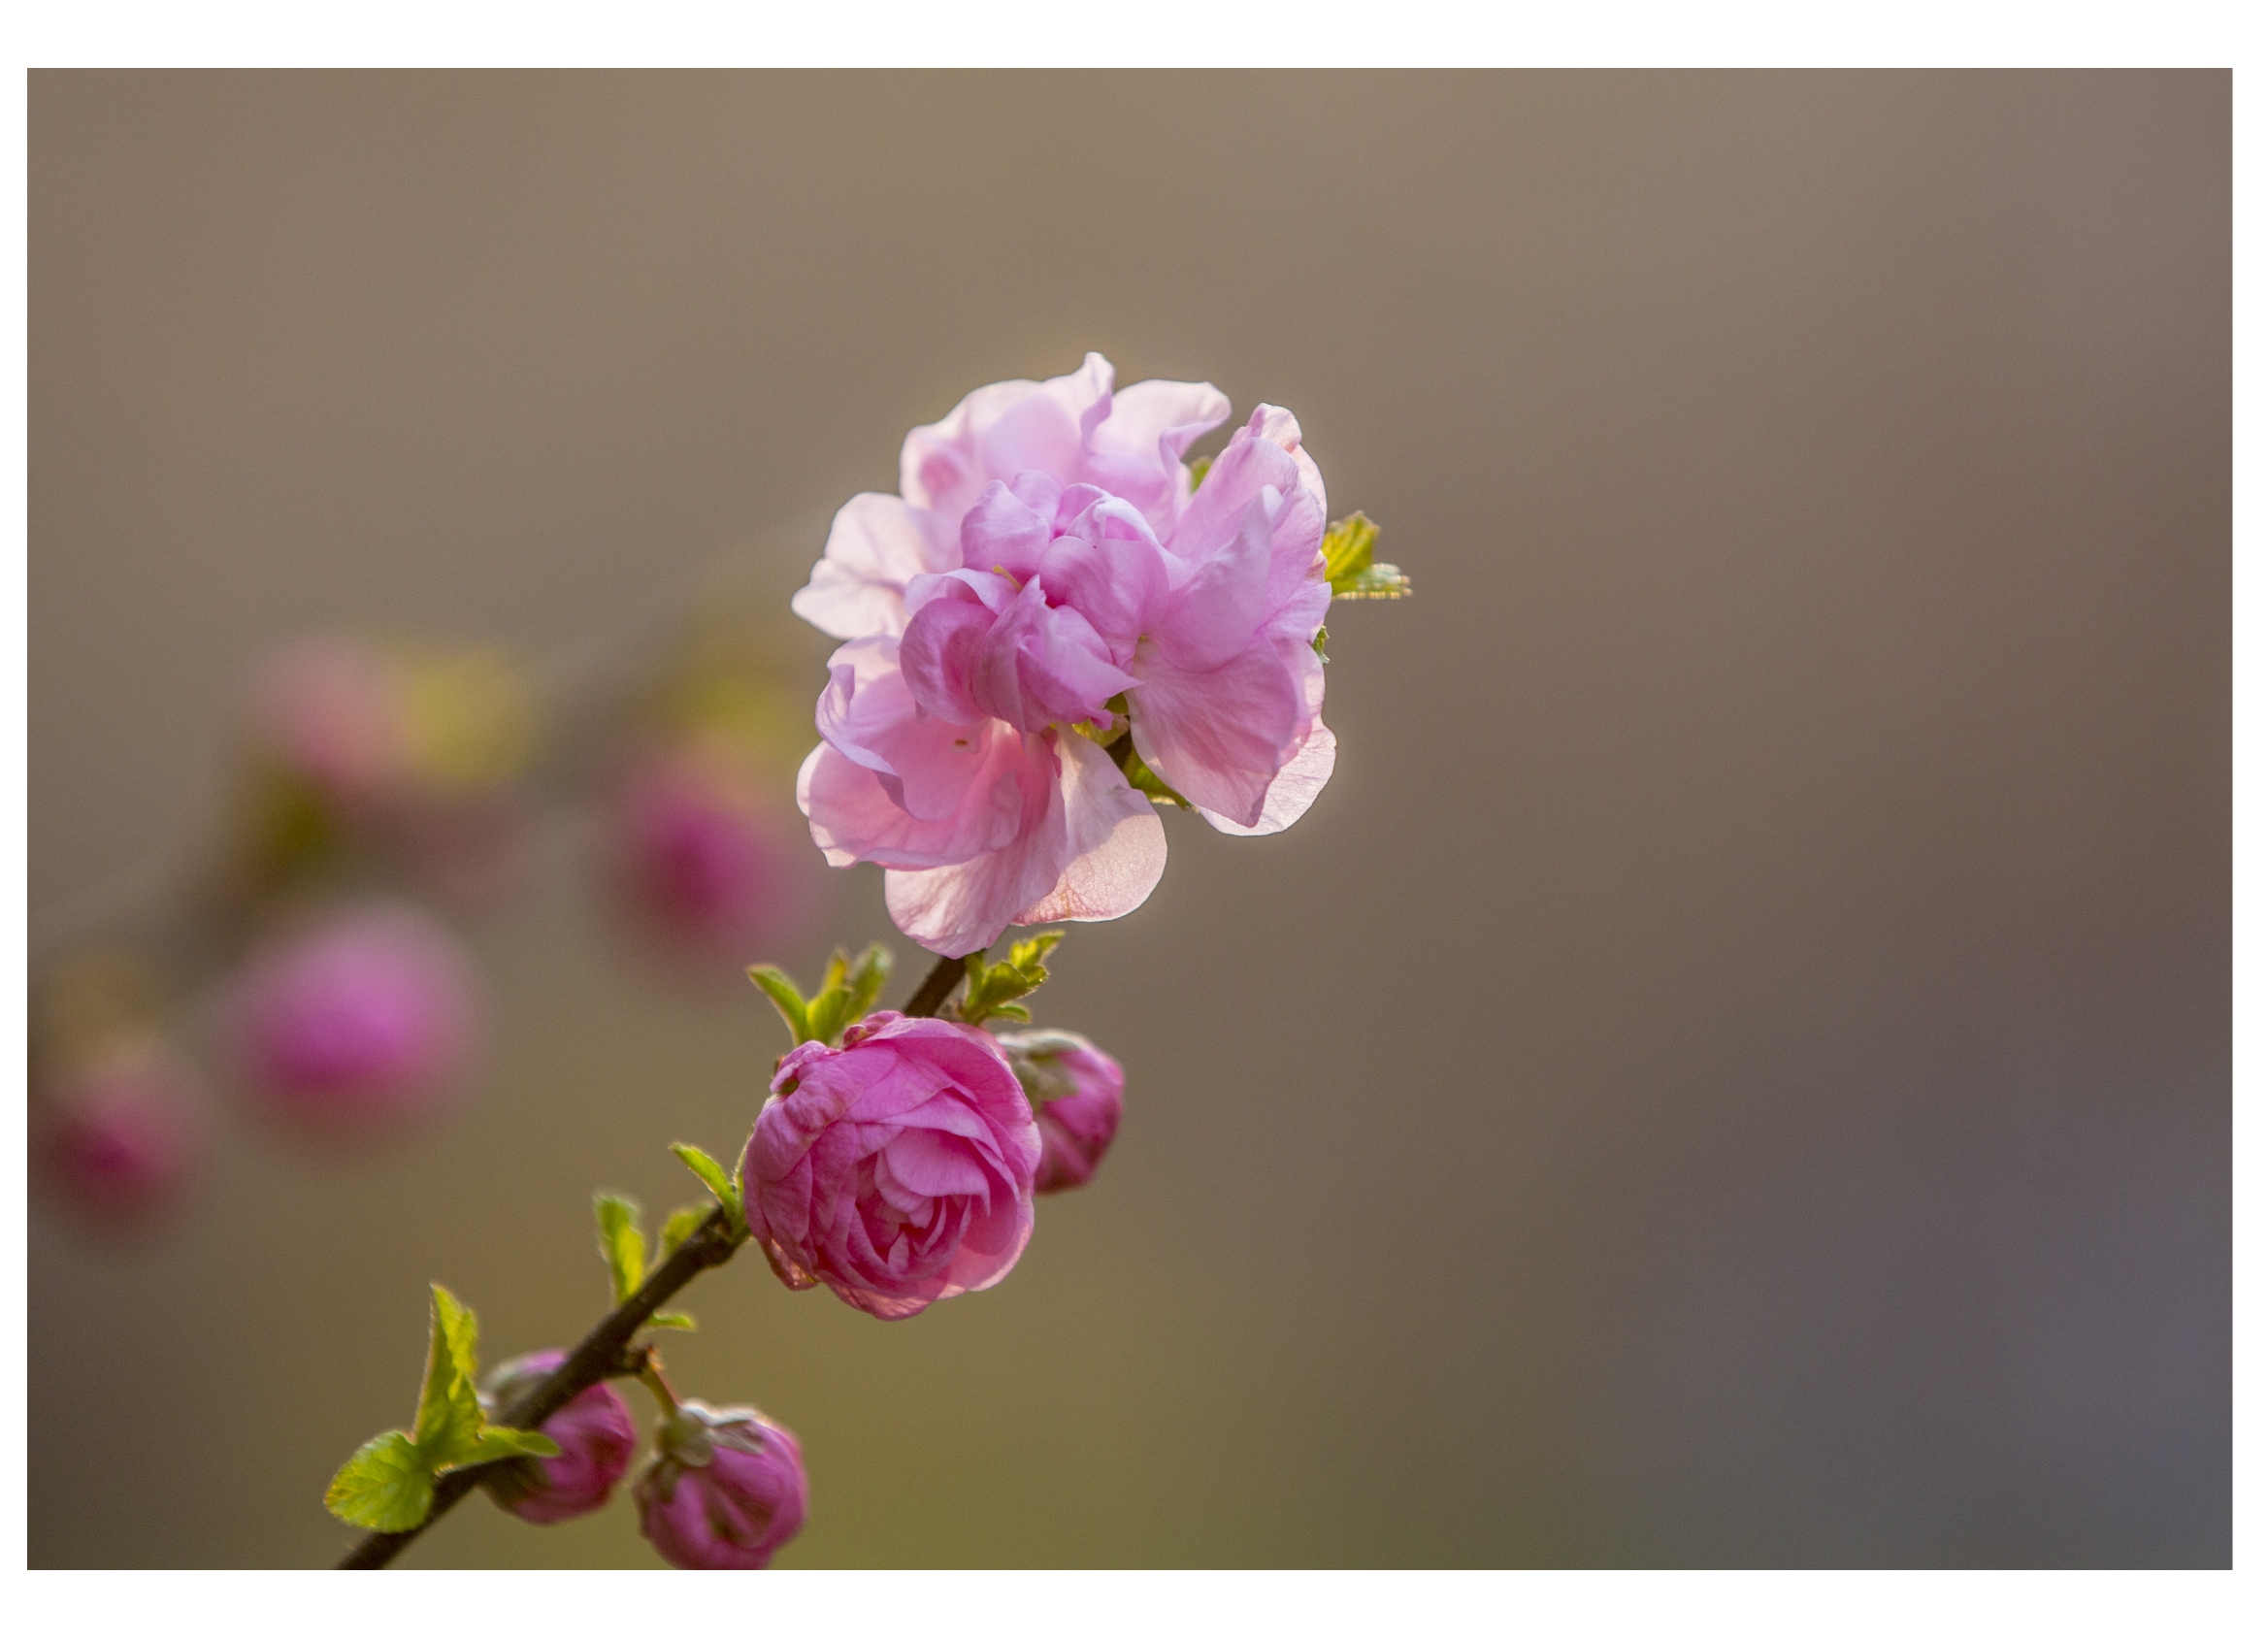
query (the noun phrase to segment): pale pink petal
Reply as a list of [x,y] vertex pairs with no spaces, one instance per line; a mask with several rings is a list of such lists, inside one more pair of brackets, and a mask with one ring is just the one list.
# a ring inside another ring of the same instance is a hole
[[889,797],[918,821],[939,821],[962,809],[969,799],[970,782],[986,775],[992,743],[984,713],[971,709],[960,720],[925,713],[903,667],[904,645],[899,639],[873,638],[846,642],[830,658],[830,682],[815,712],[816,727],[827,743],[852,762],[878,774]]
[[1244,826],[1218,812],[1199,806],[1198,810],[1217,831],[1235,836],[1262,836],[1283,831],[1304,814],[1332,773],[1335,760],[1335,736],[1319,718],[1312,726],[1298,752],[1280,770],[1268,789],[1258,824]]
[[1278,643],[1248,648],[1219,668],[1201,672],[1176,667],[1145,642],[1133,668],[1142,682],[1130,695],[1130,713],[1137,750],[1149,767],[1192,803],[1248,826],[1260,824],[1268,788],[1296,747],[1296,736],[1306,717],[1298,644]]
[[1222,666],[1251,644],[1266,608],[1272,541],[1265,498],[1255,497],[1247,508],[1237,533],[1197,565],[1193,574],[1168,595],[1164,613],[1151,632],[1161,655],[1176,668],[1202,672]]
[[845,640],[904,631],[905,616],[903,596],[905,582],[915,575],[949,568],[958,544],[943,522],[895,497],[865,492],[852,498],[836,515],[822,559],[815,565],[808,584],[795,594],[790,606],[798,615],[832,636]]
[[814,748],[798,772],[798,805],[809,820],[812,837],[832,866],[842,868],[864,861],[917,870],[980,859],[1014,842],[1022,824],[1030,790],[1042,780],[1029,766],[1018,736],[1002,724],[983,727],[985,760],[960,806],[945,818],[919,821],[893,799],[881,775],[851,762],[830,744]]
[[1109,416],[1094,429],[1087,442],[1086,477],[1133,503],[1161,528],[1170,523],[1186,496],[1186,472],[1182,459],[1190,443],[1224,421],[1230,413],[1229,400],[1209,384],[1154,380],[1136,383],[1115,394]]
[[[1045,495],[1046,510],[1039,510],[1013,492],[1008,484],[997,479],[987,485],[960,521],[960,545],[963,567],[982,571],[1002,570],[1020,582],[1032,578],[1048,544],[1057,497]],[[1026,488],[1037,492],[1050,482],[1047,474],[1029,474]]]
[[885,899],[894,921],[910,937],[938,955],[959,956],[987,948],[1018,914],[1046,896],[1071,859],[1064,819],[1064,794],[1055,768],[1055,752],[1040,736],[1018,737],[1025,750],[1027,774],[1020,823],[1011,837],[979,856],[931,869],[893,869],[885,874]]
[[1082,611],[1107,645],[1114,664],[1124,666],[1132,660],[1140,635],[1163,618],[1167,591],[1167,575],[1163,552],[1153,541],[1113,538],[1095,542],[1068,534],[1054,541],[1041,563],[1040,580],[1048,596]]
[[1058,748],[1062,760],[1067,826],[1074,855],[1046,898],[1014,918],[1019,924],[1110,920],[1129,913],[1145,902],[1164,873],[1167,842],[1155,804],[1131,787],[1106,751],[1079,735],[1059,734]]

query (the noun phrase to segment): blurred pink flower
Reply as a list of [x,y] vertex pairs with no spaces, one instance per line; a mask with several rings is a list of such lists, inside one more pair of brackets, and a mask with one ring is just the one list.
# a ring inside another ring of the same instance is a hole
[[816,717],[823,740],[802,767],[797,797],[831,865],[882,864],[892,917],[915,940],[945,955],[983,950],[1012,923],[1112,919],[1143,902],[1165,867],[1164,827],[1101,745],[1122,726],[1110,703],[1122,695],[1140,758],[1220,830],[1249,836],[1282,830],[1301,815],[1331,772],[1335,741],[1321,720],[1324,672],[1312,646],[1331,598],[1320,549],[1326,520],[1323,481],[1289,412],[1261,405],[1195,490],[1182,453],[1230,413],[1228,400],[1207,383],[1146,381],[1114,393],[1110,364],[1091,353],[1079,373],[1050,380],[999,382],[970,394],[942,421],[907,435],[899,497],[860,494],[840,510],[796,612],[840,640]]
[[[581,1392],[539,1427],[561,1447],[558,1457],[500,1463],[482,1471],[482,1484],[501,1506],[531,1524],[555,1524],[601,1509],[631,1464],[639,1442],[629,1410],[613,1388],[601,1382]],[[566,1351],[550,1350],[524,1355],[499,1365],[489,1377],[481,1398],[492,1417],[522,1389],[549,1374],[566,1360]]]
[[135,1042],[107,1050],[40,1091],[34,1131],[42,1168],[76,1208],[98,1222],[120,1228],[143,1221],[176,1200],[198,1156],[198,1130],[195,1097],[184,1069],[153,1044]]
[[342,807],[352,812],[392,801],[410,778],[413,745],[398,667],[383,653],[368,645],[329,637],[299,640],[276,656],[261,675],[254,702],[253,733],[262,751],[285,770],[305,779]]
[[1077,1033],[1049,1030],[1001,1034],[998,1041],[1029,1096],[1042,1142],[1042,1154],[1035,1177],[1035,1194],[1048,1194],[1088,1184],[1116,1134],[1123,1109],[1124,1071],[1118,1063]]
[[807,868],[816,869],[788,818],[764,801],[754,778],[688,749],[652,752],[634,765],[620,790],[616,817],[618,868],[626,893],[641,915],[674,943],[699,954],[748,959],[754,945],[794,933],[808,918],[814,897]]
[[747,1407],[715,1408],[689,1398],[658,1427],[658,1457],[633,1488],[641,1531],[669,1564],[682,1569],[762,1569],[804,1525],[809,1489],[800,1448],[793,1433]]
[[967,1025],[882,1011],[850,1028],[841,1050],[807,1042],[783,1057],[742,1159],[749,1229],[783,1281],[797,1289],[823,1282],[845,1301],[884,1320],[911,1316],[937,1299],[993,1286],[1015,1264],[1033,1230],[1033,1179],[1041,1145],[1023,1089],[991,1035]]
[[252,958],[228,1002],[225,1026],[235,1059],[257,1093],[280,1114],[344,1134],[364,1132],[426,1113],[449,1096],[468,1067],[480,1027],[474,977],[452,939],[436,921],[407,907],[379,904],[349,910],[272,945]]

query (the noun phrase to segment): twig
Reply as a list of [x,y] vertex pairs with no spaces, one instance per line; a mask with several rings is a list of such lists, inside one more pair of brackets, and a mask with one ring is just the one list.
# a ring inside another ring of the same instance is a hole
[[[715,1208],[629,1298],[596,1325],[553,1373],[499,1410],[496,1421],[511,1427],[535,1429],[581,1392],[608,1378],[636,1375],[642,1363],[643,1355],[629,1348],[632,1338],[659,1308],[704,1270],[725,1263],[747,1238],[745,1227],[731,1224],[722,1206]],[[384,1568],[411,1542],[479,1484],[484,1465],[451,1471],[437,1482],[432,1506],[423,1523],[404,1532],[369,1532],[339,1563],[339,1569]],[[966,971],[964,958],[941,958],[903,1011],[913,1017],[933,1016]]]

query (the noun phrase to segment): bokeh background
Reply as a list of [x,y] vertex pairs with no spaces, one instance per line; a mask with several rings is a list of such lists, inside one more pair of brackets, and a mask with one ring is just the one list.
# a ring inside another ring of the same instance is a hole
[[[1003,1287],[883,1326],[742,1261],[692,1290],[704,1330],[667,1346],[682,1390],[761,1404],[805,1437],[814,1507],[785,1565],[2226,1564],[2230,1552],[2229,954],[2230,108],[2226,74],[36,74],[30,78],[30,902],[35,960],[169,882],[225,815],[228,733],[249,669],[296,633],[345,627],[494,642],[561,667],[723,564],[785,602],[851,492],[894,488],[899,439],[982,381],[1069,371],[1084,352],[1295,410],[1339,510],[1367,509],[1419,597],[1333,612],[1330,702],[1340,771],[1301,825],[1254,842],[1170,817],[1171,865],[1138,914],[1071,934],[1039,1015],[1101,1039],[1129,1068],[1128,1121],[1095,1188],[1045,1202],[1031,1252]],[[472,926],[499,1018],[488,1076],[426,1141],[325,1161],[221,1119],[200,1198],[161,1234],[122,1245],[35,1208],[30,1227],[30,1557],[37,1565],[317,1565],[350,1538],[319,1506],[332,1467],[413,1403],[429,1278],[479,1308],[487,1357],[566,1341],[604,1306],[587,1194],[613,1185],[662,1209],[694,1195],[664,1142],[736,1143],[783,1041],[753,992],[678,985],[613,940],[567,827],[532,892]],[[411,1552],[418,1565],[653,1564],[626,1503],[572,1526],[532,1529],[475,1499]],[[784,962],[887,931],[876,875],[863,869]],[[781,656],[818,690],[826,640],[781,628]]]

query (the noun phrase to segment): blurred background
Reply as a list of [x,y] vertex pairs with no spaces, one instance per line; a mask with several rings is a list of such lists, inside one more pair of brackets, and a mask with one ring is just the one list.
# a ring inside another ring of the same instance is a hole
[[[1333,610],[1329,701],[1339,772],[1295,830],[1243,841],[1171,814],[1166,879],[1130,919],[1071,931],[1037,1019],[1090,1033],[1128,1067],[1126,1123],[1094,1186],[1044,1201],[1032,1249],[1003,1286],[886,1326],[740,1260],[688,1294],[703,1330],[666,1344],[681,1391],[762,1406],[804,1437],[813,1506],[783,1565],[2226,1564],[2230,1556],[2229,80],[2225,74],[35,74],[30,78],[30,935],[36,983],[106,950],[198,978],[154,1002],[89,981],[94,1015],[157,1017],[175,1099],[166,1199],[129,1213],[43,1175],[29,1221],[30,1556],[35,1565],[320,1565],[350,1541],[320,1497],[346,1454],[413,1410],[431,1279],[478,1308],[485,1360],[570,1341],[606,1306],[588,1196],[605,1185],[665,1211],[698,1194],[664,1144],[738,1145],[785,1036],[738,968],[889,935],[908,993],[923,960],[886,922],[876,871],[823,872],[793,828],[750,919],[673,942],[624,915],[625,781],[726,718],[744,812],[778,812],[830,644],[784,615],[843,499],[895,486],[900,439],[981,382],[1068,372],[1083,353],[1294,410],[1340,511],[1366,509],[1418,598]],[[260,1089],[221,975],[322,913],[262,893],[313,858],[477,998],[451,1101],[405,1071],[402,1123],[367,1133]],[[410,1552],[418,1565],[655,1564],[626,1501],[572,1525],[532,1528],[473,1498]],[[360,809],[275,707],[279,675],[316,676],[384,729],[419,700],[425,760]],[[680,708],[719,652],[747,710]]]

